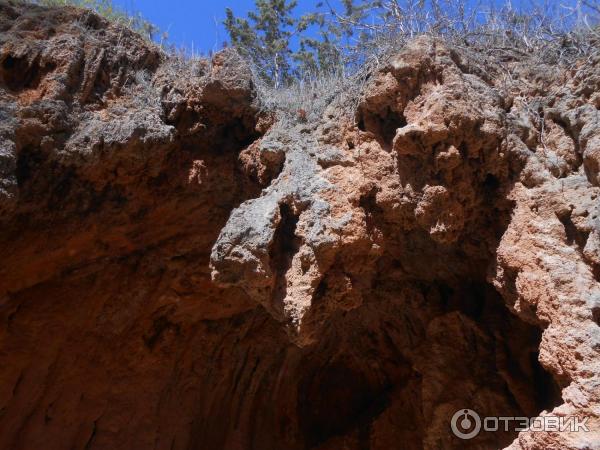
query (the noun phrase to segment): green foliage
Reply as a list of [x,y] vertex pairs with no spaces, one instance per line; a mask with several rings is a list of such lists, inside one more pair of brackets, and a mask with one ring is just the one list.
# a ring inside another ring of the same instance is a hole
[[292,13],[297,4],[295,0],[290,1],[284,0],[255,0],[256,11],[250,12],[247,19],[235,17],[232,10],[227,8],[224,24],[230,36],[232,44],[252,59],[259,69],[262,75],[271,80],[277,85],[289,81],[291,74],[290,57],[292,53],[290,49],[290,41],[296,30],[297,21],[293,18]]
[[[160,29],[155,25],[144,18],[140,13],[130,14],[120,9],[114,5],[111,0],[33,0],[34,3],[45,6],[72,6],[90,9],[109,20],[121,23],[127,26],[152,41],[160,33]],[[166,39],[166,33],[162,33],[161,38]]]
[[296,0],[255,0],[256,9],[248,14],[247,18],[236,17],[231,9],[227,8],[224,24],[229,34],[232,45],[253,61],[262,77],[277,86],[287,85],[290,81],[298,79],[313,79],[323,73],[330,73],[344,69],[347,45],[345,42],[356,33],[356,26],[364,21],[372,9],[377,6],[378,1],[368,0],[356,4],[353,0],[343,0],[344,10],[341,14],[336,13],[328,4],[318,3],[314,11],[299,17],[293,16],[297,4]]

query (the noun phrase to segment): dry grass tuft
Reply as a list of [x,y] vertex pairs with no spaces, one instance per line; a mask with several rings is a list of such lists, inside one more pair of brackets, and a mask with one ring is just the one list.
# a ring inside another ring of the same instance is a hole
[[[348,44],[339,50],[346,56],[342,66],[329,73],[310,74],[283,87],[274,88],[254,71],[261,107],[288,119],[304,121],[317,120],[334,101],[342,105],[348,114],[353,115],[368,76],[380,67],[411,40],[418,36],[426,35],[443,39],[446,44],[462,52],[474,61],[481,61],[499,72],[510,72],[510,63],[527,61],[532,65],[552,65],[568,69],[582,62],[595,60],[600,54],[600,28],[597,24],[600,16],[600,3],[596,0],[576,0],[573,6],[558,5],[554,2],[537,3],[533,0],[526,10],[516,10],[508,0],[502,7],[468,7],[466,0],[384,0],[382,4],[382,20],[370,24],[358,23],[345,23],[355,28],[361,39]],[[332,15],[332,20],[345,21],[344,17]]]

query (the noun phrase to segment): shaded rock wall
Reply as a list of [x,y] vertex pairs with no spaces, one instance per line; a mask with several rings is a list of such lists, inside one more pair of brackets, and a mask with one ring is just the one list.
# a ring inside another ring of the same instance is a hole
[[[249,69],[234,51],[223,51],[208,61],[184,61],[166,55],[136,35],[88,12],[0,3],[0,248],[4,257],[0,270],[0,448],[281,449],[596,448],[598,441],[598,358],[600,317],[598,196],[600,76],[593,58],[568,71],[553,67],[532,68],[516,59],[504,63],[513,75],[508,79],[491,58],[452,49],[433,39],[418,38],[372,75],[354,118],[340,104],[332,104],[320,121],[306,123],[273,116],[261,110]],[[548,413],[589,416],[590,433],[486,432],[467,442],[453,437],[449,425],[454,411],[468,406],[483,415],[525,416]]]

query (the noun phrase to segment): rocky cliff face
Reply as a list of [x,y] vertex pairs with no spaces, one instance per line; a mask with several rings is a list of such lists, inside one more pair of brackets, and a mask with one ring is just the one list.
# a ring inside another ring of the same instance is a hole
[[[600,448],[600,93],[600,69],[593,57],[570,68],[536,67],[513,58],[500,67],[469,51],[449,48],[434,39],[418,38],[371,76],[354,118],[332,105],[317,123],[275,117],[261,110],[250,72],[234,51],[222,51],[210,61],[189,62],[169,57],[134,34],[88,12],[0,3],[0,354],[0,449],[277,449]],[[460,408],[471,408],[483,416],[588,416],[589,433],[485,431],[467,442],[452,435],[449,419]]]

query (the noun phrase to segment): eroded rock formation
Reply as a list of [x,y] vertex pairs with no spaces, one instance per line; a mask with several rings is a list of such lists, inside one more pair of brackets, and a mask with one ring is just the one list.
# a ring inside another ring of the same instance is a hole
[[[516,59],[503,62],[506,73],[479,55],[448,47],[433,38],[417,38],[372,75],[353,118],[340,104],[332,104],[318,122],[281,118],[260,108],[249,69],[234,51],[223,51],[208,61],[183,61],[165,54],[133,33],[86,11],[0,3],[0,251],[0,449],[277,449],[600,448],[600,406],[600,225],[598,217],[600,186],[600,70],[591,58],[571,68],[533,67]],[[484,432],[468,442],[454,437],[449,426],[453,413],[467,407],[485,416],[571,415],[588,418],[589,432]]]

